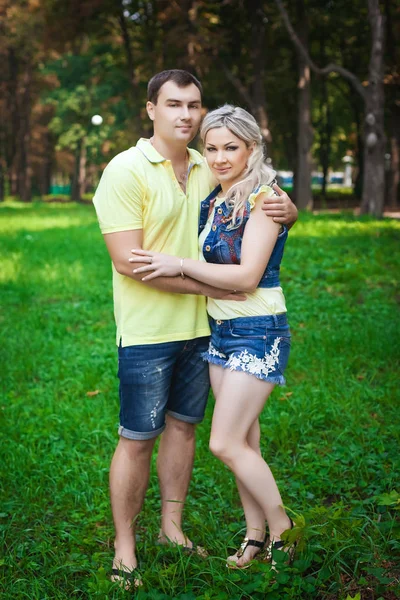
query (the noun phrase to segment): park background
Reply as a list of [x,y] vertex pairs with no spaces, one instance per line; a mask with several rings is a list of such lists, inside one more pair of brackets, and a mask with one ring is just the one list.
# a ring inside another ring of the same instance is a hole
[[[187,68],[203,82],[205,110],[229,101],[251,110],[262,127],[270,163],[281,172],[295,175],[284,181],[301,211],[285,251],[282,277],[292,325],[293,345],[286,388],[277,389],[262,416],[262,448],[295,520],[299,549],[294,563],[274,576],[262,560],[244,572],[226,572],[227,547],[236,548],[243,534],[243,520],[232,476],[209,452],[207,445],[213,399],[209,404],[206,420],[198,430],[197,458],[186,514],[188,535],[209,550],[209,560],[154,546],[158,528],[159,494],[154,470],[139,527],[139,555],[144,584],[137,597],[218,600],[302,598],[390,600],[400,597],[398,356],[399,352],[399,220],[382,216],[399,212],[399,2],[368,0],[300,0],[296,2],[223,0],[219,2],[107,0],[0,0],[0,254],[1,398],[0,597],[5,599],[123,598],[126,594],[108,580],[112,554],[112,529],[107,486],[109,463],[115,445],[118,407],[110,264],[90,200],[102,169],[113,156],[152,132],[144,110],[148,77],[165,68]],[[351,179],[328,182],[347,169]],[[100,126],[91,122],[94,114],[103,117]]]

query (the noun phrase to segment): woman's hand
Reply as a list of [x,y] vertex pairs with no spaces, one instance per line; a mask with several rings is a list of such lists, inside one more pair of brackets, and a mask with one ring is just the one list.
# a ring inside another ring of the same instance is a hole
[[133,273],[144,273],[152,271],[150,274],[142,278],[142,281],[147,281],[162,276],[173,277],[181,274],[181,259],[175,256],[138,249],[134,249],[130,251],[137,256],[128,259],[130,263],[142,263],[147,262],[150,264],[133,269]]

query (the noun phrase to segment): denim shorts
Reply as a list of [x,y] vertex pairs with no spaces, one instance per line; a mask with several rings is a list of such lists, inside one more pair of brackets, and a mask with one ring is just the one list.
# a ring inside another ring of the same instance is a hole
[[203,359],[210,363],[219,365],[232,371],[243,371],[263,380],[276,384],[285,385],[284,372],[288,362],[290,347],[290,332],[286,313],[277,315],[246,317],[241,317],[229,320],[215,320],[210,317],[211,337],[208,349],[203,355]]
[[209,336],[186,341],[170,342],[165,343],[119,347],[118,352],[118,375],[120,382],[119,390],[120,404],[120,421],[119,434],[127,439],[142,440],[150,439],[159,435],[165,429],[165,415],[169,414],[179,420],[194,424],[203,421],[209,390],[208,366],[202,359],[202,355],[207,348]]

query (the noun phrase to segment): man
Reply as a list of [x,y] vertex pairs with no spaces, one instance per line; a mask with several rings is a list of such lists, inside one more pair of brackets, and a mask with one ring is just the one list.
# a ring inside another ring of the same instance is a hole
[[[192,471],[195,443],[195,424],[203,419],[209,388],[207,364],[200,357],[207,347],[209,333],[204,296],[232,299],[236,296],[185,277],[158,278],[146,284],[141,281],[141,275],[135,275],[128,259],[133,248],[144,248],[190,258],[198,258],[197,230],[200,203],[211,191],[214,184],[202,155],[186,146],[197,133],[201,118],[201,83],[187,71],[173,70],[158,73],[149,81],[147,111],[155,127],[151,140],[140,139],[136,146],[116,156],[105,169],[94,198],[100,225],[113,265],[113,287],[119,361],[120,397],[120,438],[111,464],[110,477],[111,504],[116,533],[113,572],[116,578],[122,571],[130,573],[136,568],[135,522],[141,508],[148,483],[151,455],[156,437],[162,433],[157,461],[162,504],[161,527],[159,537],[161,543],[173,542],[191,550],[194,544],[182,532],[182,513]],[[278,189],[279,196],[272,199],[268,213],[280,222],[293,223],[298,213],[287,195]]]

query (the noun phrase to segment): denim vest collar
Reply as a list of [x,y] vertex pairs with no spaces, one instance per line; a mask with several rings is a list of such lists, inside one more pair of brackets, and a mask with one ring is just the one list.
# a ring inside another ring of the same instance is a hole
[[217,185],[212,191],[201,203],[200,210],[199,224],[198,235],[203,230],[207,222],[208,217],[211,203],[216,197],[222,189],[221,185]]

